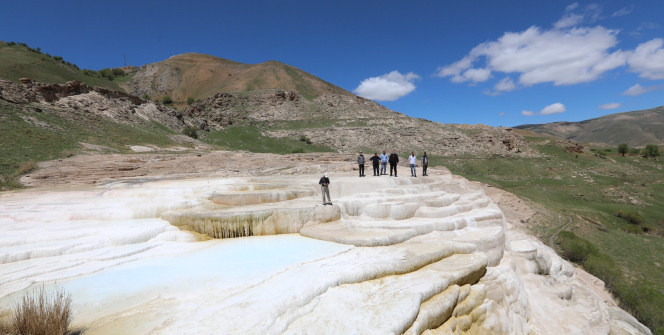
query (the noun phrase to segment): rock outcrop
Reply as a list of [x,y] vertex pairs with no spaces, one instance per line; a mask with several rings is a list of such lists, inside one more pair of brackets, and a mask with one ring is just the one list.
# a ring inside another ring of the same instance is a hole
[[137,124],[147,121],[155,121],[175,131],[180,131],[187,125],[200,126],[196,120],[186,119],[178,110],[141,99],[132,95],[99,87],[91,88],[85,84],[78,81],[71,81],[64,84],[47,84],[35,82],[23,77],[20,84],[5,80],[0,78],[0,98],[16,104],[41,103],[48,106],[53,106],[64,110],[69,109],[81,110],[110,119],[117,122]]
[[368,148],[376,150],[396,150],[400,152],[415,150],[419,152],[426,151],[437,155],[452,156],[471,154],[484,157],[496,155],[505,156],[518,155],[524,157],[538,155],[530,147],[525,139],[509,128],[469,125],[443,124],[422,119],[417,119],[388,109],[370,100],[355,96],[343,95],[321,95],[312,100],[306,99],[292,91],[273,90],[250,92],[220,93],[186,108],[183,114],[189,117],[205,120],[211,129],[221,129],[230,125],[248,124],[260,127],[263,135],[278,138],[290,138],[296,140],[305,135],[313,143],[330,147],[340,152],[355,152]]

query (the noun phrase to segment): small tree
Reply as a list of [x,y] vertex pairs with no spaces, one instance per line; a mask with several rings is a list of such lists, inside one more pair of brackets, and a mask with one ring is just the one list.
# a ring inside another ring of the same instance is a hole
[[626,156],[624,155],[629,152],[629,148],[627,143],[623,143],[618,145],[618,151],[622,156]]
[[192,138],[197,139],[198,137],[197,132],[197,128],[189,126],[187,126],[182,130],[183,134]]
[[655,145],[649,144],[643,149],[643,156],[647,158],[651,157],[655,157],[660,155],[659,151],[659,147]]
[[113,79],[113,74],[111,69],[107,68],[106,68],[98,71],[98,72],[100,76],[108,79],[111,80]]

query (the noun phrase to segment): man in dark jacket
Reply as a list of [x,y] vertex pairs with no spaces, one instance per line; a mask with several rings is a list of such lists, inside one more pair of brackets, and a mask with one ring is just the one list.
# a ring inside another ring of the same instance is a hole
[[364,169],[365,159],[361,151],[359,154],[357,158],[357,162],[359,169],[359,177],[364,177]]
[[380,174],[380,158],[376,152],[370,159],[372,161],[374,176],[379,176]]
[[388,161],[390,165],[390,175],[391,177],[394,170],[394,177],[397,177],[397,167],[399,160],[398,156],[394,150],[393,150],[391,155],[390,156]]
[[[321,192],[323,200],[323,205],[332,205],[328,186],[330,182],[330,181],[327,174],[323,174],[325,175],[320,179],[319,183],[321,186]],[[327,196],[327,200],[326,202],[326,198]]]

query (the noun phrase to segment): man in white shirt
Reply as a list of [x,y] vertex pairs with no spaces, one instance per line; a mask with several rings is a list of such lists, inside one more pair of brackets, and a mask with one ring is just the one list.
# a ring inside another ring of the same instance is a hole
[[408,158],[411,170],[411,176],[413,177],[417,177],[416,174],[416,167],[417,159],[415,155],[414,150]]

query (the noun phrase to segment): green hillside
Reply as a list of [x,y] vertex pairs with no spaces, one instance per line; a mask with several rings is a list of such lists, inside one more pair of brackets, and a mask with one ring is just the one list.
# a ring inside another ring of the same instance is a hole
[[78,153],[82,148],[81,142],[94,145],[99,145],[120,153],[130,152],[127,146],[153,144],[161,147],[176,146],[183,146],[184,144],[173,142],[168,136],[175,133],[159,123],[145,121],[141,124],[123,124],[82,110],[53,108],[38,104],[16,105],[0,99],[0,190],[11,189],[21,186],[16,179],[36,167],[37,162],[67,157]]
[[642,147],[648,144],[664,145],[664,106],[651,109],[612,114],[597,118],[576,122],[557,122],[545,124],[527,125],[518,126],[514,128],[530,130],[537,133],[550,135],[583,143],[604,143],[610,145],[617,145],[621,143],[626,143],[633,147]]
[[638,155],[621,156],[615,148],[594,148],[592,152],[578,154],[564,151],[565,145],[548,136],[531,133],[524,135],[531,145],[546,156],[537,158],[507,158],[477,159],[473,157],[432,157],[430,162],[448,167],[453,173],[506,190],[528,201],[538,212],[536,219],[527,223],[532,233],[555,248],[560,255],[575,262],[586,270],[604,281],[608,289],[619,299],[622,308],[630,312],[657,334],[664,334],[664,260],[664,175],[664,160],[644,158]]
[[[21,43],[7,42],[0,41],[0,78],[18,82],[20,78],[29,78],[35,81],[46,83],[54,83],[63,84],[68,81],[77,80],[85,83],[91,87],[98,86],[120,91],[124,91],[119,82],[127,81],[132,74],[115,78],[112,81],[105,77],[100,77],[97,71],[84,70],[80,69],[74,64],[70,63],[58,56],[48,54],[37,48],[32,48]],[[85,75],[86,72],[94,75]]]

